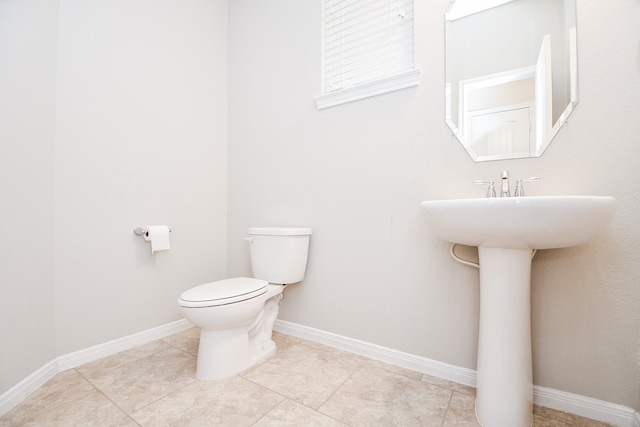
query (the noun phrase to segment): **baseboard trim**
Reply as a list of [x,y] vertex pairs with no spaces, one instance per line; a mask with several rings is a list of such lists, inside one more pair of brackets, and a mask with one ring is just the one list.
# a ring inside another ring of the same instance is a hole
[[475,376],[475,371],[403,352],[380,346],[297,324],[277,319],[274,326],[274,330],[290,335],[316,342],[378,360],[408,369],[474,387],[476,383]]
[[152,341],[186,330],[192,326],[187,320],[182,319],[177,321],[131,335],[58,357],[57,360],[59,372],[74,368],[85,364]]
[[49,362],[0,396],[0,416],[4,415],[17,405],[24,399],[52,378],[58,373],[117,353],[177,333],[193,326],[187,321],[183,319],[177,321],[118,339],[59,357]]
[[56,360],[54,359],[43,366],[0,396],[0,416],[4,415],[28,396],[52,378],[59,372]]
[[625,426],[634,427],[638,424],[634,419],[638,420],[637,413],[632,409],[628,407],[592,398],[545,387],[538,386],[534,386],[534,403],[541,406],[574,414],[619,426]]
[[[476,383],[476,371],[469,369],[402,352],[388,348],[297,324],[277,319],[274,326],[274,330],[287,334],[358,354],[415,371],[474,387]],[[633,409],[620,405],[587,397],[540,386],[534,386],[534,404],[623,427],[640,427],[640,414]]]
[[[474,370],[456,366],[331,333],[278,319],[273,327],[277,331],[351,352],[426,374],[474,387],[476,382],[476,374]],[[177,321],[59,357],[49,362],[7,391],[0,396],[0,416],[5,414],[58,373],[117,353],[182,331],[193,326],[183,319]],[[624,406],[604,401],[540,386],[534,386],[534,404],[609,423],[621,427],[640,427],[640,413]]]

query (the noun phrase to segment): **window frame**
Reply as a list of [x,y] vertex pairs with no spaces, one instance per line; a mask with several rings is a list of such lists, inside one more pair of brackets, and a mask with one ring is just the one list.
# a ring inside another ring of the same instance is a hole
[[[419,85],[421,76],[421,71],[415,67],[414,41],[415,37],[414,24],[414,10],[415,4],[414,0],[384,0],[391,11],[398,9],[399,16],[405,20],[405,4],[410,6],[410,20],[400,25],[393,21],[398,19],[391,14],[386,17],[387,26],[378,28],[379,33],[391,38],[394,31],[384,27],[391,27],[403,29],[410,25],[411,29],[411,34],[409,38],[402,38],[402,42],[410,43],[401,47],[411,49],[410,57],[411,67],[400,71],[395,70],[392,75],[387,69],[369,80],[353,84],[344,88],[327,90],[327,51],[329,42],[326,27],[331,18],[327,16],[333,12],[331,2],[337,2],[339,6],[347,8],[352,5],[358,0],[322,0],[322,21],[323,34],[322,39],[322,94],[314,98],[317,109],[322,109]],[[369,30],[369,23],[354,25],[350,27],[341,27],[340,32]],[[379,55],[384,50],[384,46],[376,47],[368,51]],[[374,8],[376,3],[381,3],[383,0],[368,0]],[[342,56],[347,49],[346,45],[341,45],[342,50],[338,50]],[[386,55],[391,56],[395,51],[388,51]],[[403,68],[408,61],[402,61]],[[339,80],[344,77],[337,73]],[[331,34],[340,35],[339,31]]]

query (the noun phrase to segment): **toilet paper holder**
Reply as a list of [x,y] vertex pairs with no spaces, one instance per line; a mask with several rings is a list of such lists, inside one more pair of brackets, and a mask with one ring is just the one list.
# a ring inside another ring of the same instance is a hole
[[[139,236],[147,236],[148,238],[148,233],[149,233],[147,229],[142,227],[138,227],[133,230],[134,234],[138,235]],[[173,231],[170,228],[169,227],[169,232]]]

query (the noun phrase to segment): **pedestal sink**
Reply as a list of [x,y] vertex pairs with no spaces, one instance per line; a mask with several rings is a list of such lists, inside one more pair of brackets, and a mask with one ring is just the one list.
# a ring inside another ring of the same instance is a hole
[[564,248],[589,242],[602,232],[611,220],[615,209],[615,199],[611,197],[585,196],[550,196],[543,197],[494,198],[425,201],[420,204],[423,219],[434,234],[449,242],[478,247],[480,272],[480,309],[477,369],[476,416],[483,427],[530,427],[532,420],[533,389],[532,374],[530,310],[530,283],[531,261],[534,249]]

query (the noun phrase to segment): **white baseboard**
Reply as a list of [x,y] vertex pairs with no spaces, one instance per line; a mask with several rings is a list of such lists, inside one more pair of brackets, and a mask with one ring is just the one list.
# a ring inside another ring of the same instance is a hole
[[54,359],[33,373],[0,396],[0,416],[5,414],[33,392],[43,385],[52,378],[59,372],[58,369],[56,360]]
[[538,386],[534,386],[534,403],[541,406],[574,414],[604,422],[618,426],[631,427],[640,427],[637,422],[638,420],[638,413],[628,407],[592,398],[549,388]]
[[[477,371],[448,364],[423,357],[409,354],[377,345],[357,340],[293,323],[277,319],[274,326],[274,330],[358,354],[398,366],[466,385],[475,387]],[[633,409],[620,405],[557,390],[538,386],[534,386],[534,404],[623,427],[640,427],[640,414]]]
[[378,360],[408,369],[474,387],[476,383],[476,375],[474,370],[464,368],[380,346],[293,323],[277,319],[274,326],[274,330],[301,338],[316,342]]
[[173,334],[192,327],[188,321],[183,319],[165,325],[118,339],[59,357],[51,361],[33,373],[0,396],[0,416],[5,414],[58,373],[117,353]]
[[[474,387],[477,373],[473,370],[406,353],[312,328],[277,319],[273,328],[277,331],[351,352],[426,374]],[[193,327],[184,319],[59,357],[46,364],[0,396],[0,417],[6,413],[58,373],[173,334]],[[605,422],[622,427],[640,427],[640,413],[627,407],[591,398],[544,387],[534,386],[534,403],[550,408]]]
[[61,372],[85,364],[152,341],[180,332],[193,326],[185,318],[177,321],[131,335],[62,356],[57,358],[58,370]]

